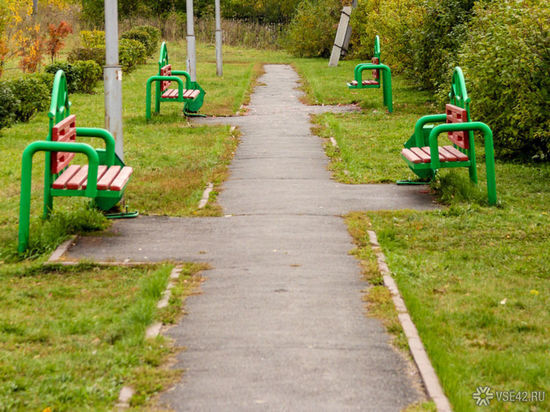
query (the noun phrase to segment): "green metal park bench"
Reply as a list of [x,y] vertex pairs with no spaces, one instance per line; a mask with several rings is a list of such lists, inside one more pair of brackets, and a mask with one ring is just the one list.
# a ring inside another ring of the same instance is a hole
[[[158,75],[150,77],[147,81],[146,86],[146,118],[148,121],[151,117],[152,84],[155,83],[155,113],[160,113],[160,102],[184,102],[184,106],[183,111],[186,116],[201,116],[197,113],[203,104],[205,92],[196,81],[192,81],[190,75],[185,71],[173,70],[168,58],[167,46],[164,41],[161,46],[160,58],[158,63],[159,67]],[[170,89],[171,82],[177,83],[177,89]],[[179,76],[185,77],[185,85],[181,78]]]
[[[379,36],[375,37],[374,51],[372,61],[372,63],[361,63],[356,66],[354,70],[354,80],[346,84],[349,89],[359,89],[380,88],[382,83],[383,97],[383,102],[390,113],[393,111],[392,94],[391,71],[389,67],[381,63],[380,58],[380,43]],[[363,71],[372,69],[373,79],[369,80],[363,80]],[[380,74],[382,71],[382,77]]]
[[[22,160],[18,251],[23,252],[28,248],[31,198],[32,159],[36,152],[45,152],[44,193],[44,202],[43,217],[47,218],[52,210],[54,196],[82,196],[91,198],[94,206],[104,211],[111,210],[121,199],[134,169],[125,165],[115,152],[115,138],[105,129],[76,127],[76,116],[70,114],[70,104],[64,72],[60,70],[55,75],[49,114],[49,132],[46,140],[33,142],[24,149]],[[95,149],[88,144],[75,141],[77,136],[102,138],[105,143],[105,149]],[[83,166],[70,164],[76,153],[82,153],[88,158],[88,164]],[[137,217],[136,213],[119,213],[112,217]]]
[[[413,172],[424,182],[432,180],[440,168],[447,168],[468,167],[470,180],[476,185],[478,181],[477,176],[474,131],[480,131],[484,136],[488,199],[490,205],[495,205],[497,201],[493,137],[491,129],[484,123],[471,121],[470,112],[470,99],[467,94],[464,77],[460,67],[456,67],[453,74],[450,95],[450,104],[446,104],[446,113],[423,116],[416,123],[413,135],[404,145],[401,155]],[[439,135],[446,132],[452,145],[438,146]],[[400,181],[397,184],[413,184],[422,182]],[[434,122],[446,122],[445,124],[433,125]]]

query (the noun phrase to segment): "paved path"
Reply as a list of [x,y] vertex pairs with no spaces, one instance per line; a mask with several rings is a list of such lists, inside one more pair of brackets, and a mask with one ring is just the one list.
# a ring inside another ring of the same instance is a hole
[[243,137],[231,167],[231,175],[218,199],[227,216],[223,218],[185,218],[149,217],[115,222],[110,236],[82,238],[68,253],[68,258],[89,258],[100,260],[160,261],[166,259],[209,262],[215,269],[206,272],[201,294],[187,299],[188,316],[168,332],[186,351],[181,354],[178,366],[186,370],[181,383],[161,396],[161,402],[178,411],[245,411],[249,410],[300,411],[334,410],[397,411],[422,397],[417,377],[412,377],[408,364],[388,345],[389,338],[378,320],[366,317],[361,291],[368,285],[362,281],[358,261],[347,253],[354,247],[341,215],[352,210],[367,210],[408,208],[425,209],[434,207],[429,197],[420,193],[418,187],[387,185],[342,185],[331,180],[320,139],[310,134],[309,113],[327,110],[349,110],[345,108],[314,108],[302,105],[298,100],[297,75],[289,66],[269,65],[252,97],[249,116],[227,119],[208,119],[202,122],[230,122],[241,127]]

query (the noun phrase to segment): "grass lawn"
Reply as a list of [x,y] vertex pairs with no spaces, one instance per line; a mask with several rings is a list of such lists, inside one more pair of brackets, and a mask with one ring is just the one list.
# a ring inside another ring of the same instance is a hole
[[[172,324],[180,317],[182,299],[193,291],[200,265],[185,265],[181,280],[174,289],[169,308],[157,311],[156,304],[166,284],[172,265],[130,268],[100,267],[89,264],[69,268],[42,266],[49,253],[71,233],[105,229],[109,222],[99,212],[89,209],[84,198],[56,198],[53,216],[44,223],[40,218],[42,206],[43,155],[34,156],[33,178],[31,240],[29,251],[23,260],[15,253],[18,223],[21,153],[30,142],[47,138],[47,115],[42,112],[29,121],[0,131],[0,148],[4,160],[0,165],[0,184],[3,188],[0,204],[0,305],[4,320],[0,322],[0,410],[42,410],[49,407],[53,410],[111,410],[124,383],[137,389],[131,403],[141,406],[182,372],[158,367],[177,349],[162,338],[147,342],[144,337],[145,329],[154,319]],[[131,209],[138,209],[141,214],[162,214],[174,216],[217,215],[222,211],[215,203],[215,191],[210,203],[204,210],[198,211],[197,206],[207,182],[222,183],[238,141],[238,131],[232,133],[228,126],[192,126],[182,115],[182,104],[162,104],[161,114],[147,123],[145,119],[145,80],[157,72],[157,65],[154,59],[123,77],[124,161],[135,170],[125,194]],[[225,47],[224,78],[216,78],[214,47],[200,45],[198,49],[199,63],[197,69],[200,83],[207,92],[202,113],[219,116],[232,115],[246,102],[254,80],[261,72],[261,61],[279,62],[286,58],[285,54]],[[100,85],[93,95],[71,94],[72,108],[79,126],[103,127],[104,95]],[[185,68],[185,42],[169,43],[171,61],[175,68]],[[82,139],[96,145],[97,141]]]
[[[497,191],[501,206],[487,208],[482,145],[478,145],[479,188],[469,185],[466,170],[444,171],[432,188],[445,205],[440,211],[422,212],[406,211],[350,214],[347,219],[368,279],[374,286],[367,297],[373,312],[384,319],[398,346],[406,347],[374,263],[365,230],[375,230],[406,302],[451,403],[457,411],[476,410],[472,395],[478,386],[489,386],[492,390],[547,391],[544,403],[491,402],[491,410],[549,410],[550,324],[550,235],[550,166],[546,164],[518,164],[497,162]],[[42,113],[26,123],[1,131],[0,146],[5,161],[0,164],[0,181],[4,194],[0,199],[0,258],[1,306],[5,319],[0,325],[1,367],[0,403],[21,409],[53,408],[71,410],[92,398],[94,410],[112,406],[122,382],[134,384],[138,391],[135,402],[143,402],[171,373],[156,368],[171,350],[163,341],[145,345],[143,326],[159,315],[173,320],[176,305],[169,314],[156,314],[153,308],[170,268],[98,268],[91,265],[68,269],[41,267],[47,253],[71,232],[102,229],[107,224],[100,213],[86,209],[83,199],[55,199],[55,214],[47,224],[40,221],[43,160],[39,155],[34,166],[32,252],[36,260],[17,262],[14,255],[18,216],[21,152],[30,141],[46,138],[47,118]],[[335,178],[346,183],[389,182],[413,176],[399,155],[403,143],[411,136],[415,120],[424,114],[440,112],[427,94],[414,89],[398,76],[393,77],[394,114],[389,115],[383,106],[381,90],[349,91],[344,84],[351,79],[355,62],[342,62],[338,68],[328,68],[326,59],[291,59],[284,53],[224,48],[224,79],[215,77],[215,52],[212,46],[199,45],[198,52],[198,80],[207,93],[202,113],[220,116],[230,115],[240,110],[261,67],[260,62],[292,63],[302,77],[307,102],[318,104],[360,103],[364,113],[318,116],[315,120],[318,135],[337,139],[339,150],[326,146]],[[127,190],[127,201],[142,214],[165,214],[174,216],[213,215],[221,213],[215,203],[199,213],[196,207],[206,182],[222,183],[239,137],[226,127],[191,126],[181,115],[181,104],[163,104],[161,114],[147,124],[144,119],[145,80],[157,71],[154,60],[123,77],[125,162],[136,169]],[[72,95],[73,110],[81,127],[103,125],[103,95],[99,89],[95,95]],[[185,44],[169,43],[170,60],[175,69],[184,68]],[[136,302],[144,302],[146,316],[142,318]],[[189,276],[198,268],[188,266]]]
[[130,385],[137,390],[132,400],[133,405],[141,405],[181,371],[159,368],[176,349],[161,336],[152,340],[144,340],[145,329],[154,319],[168,323],[176,321],[175,313],[181,313],[181,300],[191,292],[198,281],[197,272],[202,267],[198,265],[185,265],[168,306],[161,310],[156,309],[156,304],[166,286],[172,265],[130,268],[102,267],[86,264],[74,267],[49,267],[19,264],[0,267],[0,297],[2,316],[0,323],[0,410],[43,410],[48,407],[55,411],[94,410],[99,411],[110,410],[116,401],[122,385]]
[[[382,284],[368,241],[367,230],[375,230],[406,303],[453,407],[458,411],[478,410],[472,397],[478,386],[489,386],[495,395],[488,410],[550,410],[550,404],[550,281],[550,205],[550,164],[520,164],[498,161],[496,170],[499,207],[487,207],[483,144],[478,142],[479,187],[471,186],[465,170],[443,171],[431,188],[444,205],[440,211],[416,212],[412,211],[353,213],[347,217],[348,226],[357,243],[356,254],[363,264],[365,275],[372,285],[367,301],[376,315],[383,317],[389,330],[394,333],[397,346],[407,347],[392,306],[388,307],[389,295]],[[321,115],[316,119],[318,135],[326,138],[334,136],[339,146],[338,151],[327,145],[334,177],[340,181],[351,183],[391,182],[413,176],[399,154],[403,144],[412,133],[415,120],[424,114],[440,112],[426,94],[408,86],[399,76],[394,76],[394,114],[388,114],[382,104],[381,92],[374,90],[362,91],[364,114]],[[497,402],[496,391],[520,391],[545,393],[545,400],[536,402]],[[312,77],[315,71],[312,63],[308,72]]]
[[[145,122],[145,83],[147,78],[156,73],[158,66],[154,58],[123,77],[123,110],[125,163],[134,168],[134,173],[125,194],[129,207],[145,215],[161,214],[175,216],[218,215],[222,212],[215,202],[218,186],[224,179],[238,141],[238,131],[231,132],[229,126],[192,126],[182,114],[182,104],[162,103],[161,113],[149,122]],[[218,78],[215,73],[215,48],[201,44],[198,48],[198,81],[207,92],[201,113],[220,116],[235,114],[247,99],[254,80],[261,72],[261,61],[280,62],[289,58],[283,53],[258,51],[227,47],[224,51],[224,78]],[[47,138],[47,115],[41,112],[27,123],[21,123],[1,131],[0,146],[4,160],[0,166],[0,182],[4,194],[0,200],[0,261],[8,262],[17,259],[15,252],[18,219],[21,153],[30,142]],[[31,245],[27,255],[37,257],[52,250],[71,232],[101,229],[106,225],[100,214],[86,209],[87,202],[82,198],[55,198],[53,221],[61,224],[41,223],[43,171],[43,154],[37,154],[34,159],[33,176]],[[101,84],[93,95],[71,94],[72,111],[77,117],[77,126],[103,127],[104,96]],[[185,68],[185,42],[169,43],[170,60],[175,68]],[[216,184],[207,208],[199,211],[197,207],[207,182]],[[79,139],[97,146],[98,140]],[[65,228],[62,222],[75,221],[74,225]],[[81,156],[73,161],[85,164],[86,160]]]

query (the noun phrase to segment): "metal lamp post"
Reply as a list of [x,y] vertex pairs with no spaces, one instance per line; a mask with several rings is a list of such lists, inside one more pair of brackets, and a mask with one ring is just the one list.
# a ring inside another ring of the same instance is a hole
[[104,67],[104,84],[105,106],[105,128],[111,132],[115,139],[115,154],[123,161],[123,138],[122,115],[122,70],[119,64],[118,35],[118,15],[117,0],[105,0],[105,32],[106,54],[106,63]]

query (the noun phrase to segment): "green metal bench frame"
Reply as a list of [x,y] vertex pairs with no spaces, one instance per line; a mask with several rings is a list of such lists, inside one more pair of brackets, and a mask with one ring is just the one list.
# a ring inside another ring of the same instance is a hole
[[[167,47],[164,41],[161,46],[160,55],[158,65],[159,70],[157,75],[149,78],[146,84],[146,118],[148,121],[151,117],[152,84],[155,83],[155,114],[160,113],[160,102],[184,102],[183,112],[187,116],[202,116],[197,113],[203,105],[205,92],[200,85],[196,81],[192,81],[190,75],[186,71],[176,70],[172,70],[169,76],[163,75],[163,69],[170,65],[168,55]],[[178,87],[178,93],[176,98],[164,98],[161,88],[162,84],[168,84],[171,82],[176,82]],[[184,97],[184,90],[195,90],[199,91],[198,95],[194,98],[190,99]],[[185,84],[183,81],[179,76],[185,77]]]
[[[70,116],[70,104],[65,75],[60,69],[55,76],[52,91],[51,105],[48,113],[49,119],[49,131],[46,141],[36,141],[28,145],[23,152],[22,161],[18,249],[20,253],[25,251],[28,245],[30,219],[32,172],[32,160],[35,153],[45,151],[44,194],[43,219],[48,218],[53,208],[53,196],[82,196],[91,198],[93,206],[105,211],[109,210],[121,200],[127,184],[120,190],[98,190],[97,185],[98,171],[99,165],[124,167],[124,162],[115,154],[115,140],[111,133],[105,129],[76,127],[76,136],[101,138],[105,143],[105,149],[95,149],[87,143],[52,141],[52,130],[59,123]],[[52,173],[52,152],[84,153],[88,160],[88,171],[86,189],[53,189],[53,184],[57,177],[61,175],[66,168],[56,174]],[[124,217],[135,217],[138,213],[131,213]]]
[[[468,117],[462,122],[449,122],[447,113],[423,116],[416,123],[413,135],[404,145],[404,149],[401,156],[407,163],[411,170],[425,182],[434,179],[438,170],[444,168],[468,167],[470,180],[476,185],[478,181],[476,163],[474,131],[480,131],[484,136],[488,199],[490,205],[495,205],[497,201],[493,137],[491,129],[485,123],[471,121],[470,112],[470,99],[467,93],[464,76],[460,67],[456,67],[453,74],[449,96],[451,105],[456,106],[466,111]],[[454,132],[467,132],[466,149],[453,144],[454,148],[467,155],[468,161],[440,161],[438,139],[440,134],[446,132],[450,134]],[[403,155],[405,149],[418,148],[429,147],[429,162],[421,163],[414,163]],[[398,184],[413,184],[422,182],[399,181]],[[448,121],[444,124],[435,125],[432,123]],[[434,156],[431,154],[439,154]]]
[[[354,70],[354,81],[347,83],[348,89],[361,89],[380,88],[380,83],[382,84],[383,98],[383,103],[388,109],[389,114],[393,111],[391,74],[391,70],[388,66],[381,63],[380,56],[380,42],[378,34],[375,38],[373,58],[372,59],[372,63],[361,63],[356,66]],[[373,69],[374,81],[363,82],[363,71]]]

